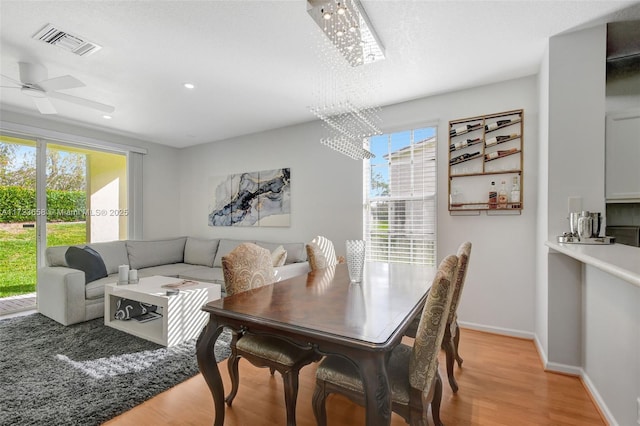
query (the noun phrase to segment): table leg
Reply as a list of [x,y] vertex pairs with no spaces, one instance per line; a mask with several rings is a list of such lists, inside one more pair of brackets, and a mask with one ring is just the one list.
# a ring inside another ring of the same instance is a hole
[[359,367],[360,374],[363,380],[365,398],[366,422],[366,426],[390,425],[391,419],[391,396],[386,365],[388,358],[388,353],[382,352],[370,352],[362,359],[355,361]]
[[215,417],[214,426],[222,426],[224,422],[225,411],[224,400],[224,389],[218,366],[215,357],[214,346],[217,339],[222,331],[222,327],[219,327],[215,316],[211,315],[209,321],[201,333],[197,341],[196,348],[196,352],[199,369],[206,381],[213,396],[215,412]]

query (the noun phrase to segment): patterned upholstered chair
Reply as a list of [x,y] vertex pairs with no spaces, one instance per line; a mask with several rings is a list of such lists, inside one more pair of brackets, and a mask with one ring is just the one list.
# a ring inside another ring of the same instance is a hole
[[[446,355],[446,365],[448,380],[451,388],[454,393],[458,391],[458,386],[453,371],[455,359],[460,367],[464,360],[458,355],[458,350],[460,335],[457,319],[457,311],[465,281],[468,264],[472,245],[471,242],[464,242],[459,247],[457,252],[458,262],[458,269],[455,281],[453,298],[442,345]],[[416,318],[405,334],[410,337],[415,337],[419,319],[420,318]]]
[[337,264],[339,260],[337,260],[333,243],[325,237],[321,236],[316,236],[313,240],[306,245],[307,256],[309,261],[309,265],[312,271],[329,267]]
[[460,336],[459,327],[457,321],[457,310],[461,297],[464,286],[472,245],[471,242],[464,242],[459,248],[457,252],[458,262],[458,270],[454,288],[454,292],[442,346],[446,354],[446,365],[448,380],[451,387],[454,393],[458,391],[458,386],[453,373],[454,363],[454,359],[457,361],[459,368],[462,364],[463,360],[459,355],[458,351]]
[[[296,424],[295,416],[298,388],[298,380],[299,370],[304,366],[321,358],[311,350],[300,348],[279,338],[248,334],[238,334],[234,332],[230,346],[232,351],[228,363],[228,367],[232,385],[231,393],[224,399],[230,407],[237,393],[239,385],[239,376],[238,365],[240,358],[244,358],[256,366],[269,368],[273,375],[275,370],[283,375],[287,416],[287,425],[292,426]],[[226,291],[228,296],[270,284],[275,281],[271,255],[268,250],[251,243],[243,243],[222,258],[222,264]]]
[[[457,256],[451,255],[443,260],[434,279],[422,313],[418,330],[413,347],[402,344],[393,349],[387,367],[391,390],[392,410],[404,418],[410,425],[427,424],[426,415],[430,404],[434,423],[438,426],[442,425],[439,415],[440,404],[442,397],[442,384],[438,369],[438,355],[444,335],[446,323],[453,295],[453,281],[457,268]],[[326,411],[325,402],[327,395],[339,392],[358,404],[364,404],[363,385],[358,371],[352,363],[339,356],[329,356],[318,367],[316,375],[316,386],[313,397],[313,411],[318,425],[322,426],[326,425]]]

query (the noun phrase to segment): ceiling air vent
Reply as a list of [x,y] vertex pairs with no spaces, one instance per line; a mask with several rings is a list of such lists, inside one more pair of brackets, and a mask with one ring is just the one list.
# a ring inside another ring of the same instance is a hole
[[80,56],[87,56],[94,53],[102,48],[101,46],[76,35],[71,34],[57,28],[51,24],[47,24],[33,36],[33,38],[64,49]]

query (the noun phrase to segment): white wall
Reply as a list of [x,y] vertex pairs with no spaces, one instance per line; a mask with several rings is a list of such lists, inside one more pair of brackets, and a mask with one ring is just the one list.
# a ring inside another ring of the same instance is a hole
[[584,274],[584,308],[585,312],[583,354],[583,364],[585,379],[596,399],[606,403],[606,413],[612,424],[633,425],[638,418],[636,398],[640,398],[640,309],[640,288],[600,270],[587,265]]
[[535,297],[535,327],[536,343],[546,363],[546,355],[548,351],[548,320],[547,316],[548,308],[548,297],[547,278],[548,274],[547,255],[547,248],[543,245],[547,239],[548,217],[549,176],[548,171],[549,141],[549,50],[547,46],[538,75],[539,128],[539,143],[538,150],[539,156],[537,181],[538,179],[538,193],[536,247],[536,274]]
[[[392,130],[407,129],[438,121],[440,135],[438,157],[438,259],[456,251],[459,244],[467,239],[473,243],[469,273],[459,314],[460,321],[478,327],[529,337],[533,337],[535,254],[534,244],[536,223],[538,122],[537,83],[535,76],[417,100],[383,108],[381,115],[385,128]],[[344,254],[344,240],[362,236],[362,163],[345,157],[319,144],[321,128],[318,122],[291,127],[181,150],[181,234],[207,237],[248,238],[275,241],[307,241],[321,233],[334,241],[338,254]],[[447,208],[448,120],[516,109],[524,109],[524,208],[522,215],[458,217],[449,216]],[[246,171],[253,171],[291,166],[292,180],[292,224],[290,228],[232,228],[207,226],[208,177]]]
[[[211,238],[227,238],[261,240],[276,242],[307,242],[317,235],[323,235],[332,240],[339,255],[345,252],[345,240],[362,237],[362,162],[353,160],[318,143],[323,130],[317,121],[299,125],[184,149],[180,153],[180,178],[181,234]],[[209,185],[209,178],[234,173],[272,169],[286,167],[291,168],[291,226],[282,228],[254,227],[210,227],[207,223],[211,192]]]
[[[540,193],[547,201],[547,227],[539,232],[541,237],[546,230],[546,239],[554,239],[568,229],[568,196],[582,196],[582,209],[604,213],[604,154],[606,26],[600,25],[592,28],[552,37],[549,44],[548,81],[548,151],[541,161],[548,164],[548,190]],[[582,308],[575,302],[581,300],[581,287],[566,280],[565,264],[561,262],[546,263],[547,275],[540,275],[537,290],[539,296],[546,293],[547,298],[537,309],[538,318],[547,317],[547,329],[539,329],[542,337],[546,337],[546,360],[558,369],[566,370],[567,366],[580,366],[582,362],[579,350],[580,344],[579,328],[582,323]],[[538,263],[549,261],[546,254],[538,250]],[[544,272],[545,264],[537,269]],[[544,320],[539,320],[540,327],[544,325]]]

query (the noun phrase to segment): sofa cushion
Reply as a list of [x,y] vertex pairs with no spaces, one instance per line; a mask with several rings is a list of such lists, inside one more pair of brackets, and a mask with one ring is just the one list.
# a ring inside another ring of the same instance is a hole
[[70,268],[77,269],[83,271],[85,275],[85,284],[95,281],[108,275],[104,262],[99,253],[89,247],[80,248],[72,246],[67,249],[65,256],[66,261]]
[[261,242],[259,241],[255,243],[261,247],[265,248],[272,252],[281,244],[287,253],[285,264],[297,263],[306,261],[307,259],[304,243],[279,243]]
[[129,264],[132,269],[140,269],[153,266],[170,264],[183,262],[184,258],[184,250],[186,241],[186,237],[172,239],[148,241],[127,241],[126,244],[129,260]]
[[184,271],[179,274],[179,278],[198,281],[215,283],[222,284],[222,288],[224,289],[224,278],[222,268],[212,268],[201,266],[194,266]]
[[112,283],[116,283],[118,279],[118,274],[113,274],[108,276],[89,283],[85,287],[85,298],[88,300],[95,300],[104,298],[104,288],[105,284]]
[[129,264],[126,246],[126,242],[124,240],[120,241],[93,243],[87,245],[100,254],[105,264],[107,270],[107,274],[117,273],[119,265]]
[[47,247],[45,251],[46,262],[47,266],[56,267],[68,267],[65,257],[66,252],[69,246],[55,246],[51,247]]
[[171,264],[161,265],[145,268],[137,271],[140,278],[154,276],[179,277],[183,272],[195,267],[198,267],[189,264],[183,263],[175,263]]
[[191,237],[187,237],[184,252],[184,263],[212,267],[213,265],[216,253],[219,243],[218,239],[207,240],[203,239],[199,239]]
[[272,264],[275,267],[283,266],[285,263],[287,257],[287,253],[285,249],[284,249],[282,245],[280,245],[275,249],[271,252]]
[[222,268],[222,257],[226,255],[239,245],[245,242],[253,242],[251,241],[238,240],[230,239],[221,239],[219,244],[213,265],[213,267],[218,267]]

